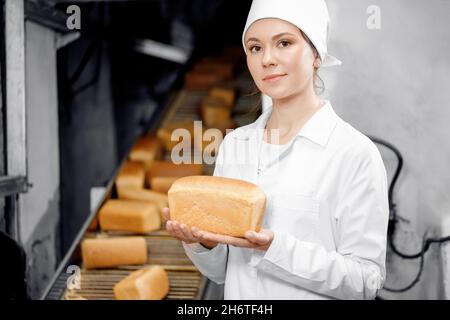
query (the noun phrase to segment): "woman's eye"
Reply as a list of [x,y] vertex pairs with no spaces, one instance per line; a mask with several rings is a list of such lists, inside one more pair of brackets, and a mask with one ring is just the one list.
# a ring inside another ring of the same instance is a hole
[[250,49],[251,52],[256,52],[260,51],[260,47],[258,46],[254,46],[250,47]]
[[280,44],[282,47],[286,47],[290,45],[290,42],[286,40],[282,40],[281,42],[280,40]]

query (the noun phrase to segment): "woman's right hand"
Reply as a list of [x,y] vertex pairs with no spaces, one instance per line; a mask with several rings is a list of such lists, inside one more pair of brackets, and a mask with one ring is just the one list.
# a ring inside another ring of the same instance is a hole
[[218,243],[213,241],[202,239],[203,231],[199,230],[195,227],[193,227],[190,229],[184,224],[182,224],[177,221],[170,219],[170,210],[166,206],[163,210],[163,215],[166,221],[166,229],[170,235],[188,244],[195,243],[199,243],[205,247],[205,248],[210,249],[214,248]]

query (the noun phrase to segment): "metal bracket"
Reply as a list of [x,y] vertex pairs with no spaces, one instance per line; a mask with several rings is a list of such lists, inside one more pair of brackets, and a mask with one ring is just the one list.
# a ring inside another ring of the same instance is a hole
[[140,39],[136,41],[135,50],[140,53],[170,61],[181,64],[184,64],[188,60],[190,53],[189,51],[184,49],[175,47],[167,44],[148,39]]
[[1,177],[0,178],[0,197],[5,197],[10,196],[21,193],[25,193],[28,192],[28,188],[32,185],[27,183],[26,177],[18,176],[10,177],[12,176],[3,176]]

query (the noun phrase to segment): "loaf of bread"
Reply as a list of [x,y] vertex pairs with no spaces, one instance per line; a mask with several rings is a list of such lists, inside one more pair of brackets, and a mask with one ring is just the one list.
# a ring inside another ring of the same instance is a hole
[[223,76],[219,73],[205,72],[201,71],[190,71],[185,74],[184,88],[188,90],[208,90],[214,86],[214,85],[219,83],[224,80]]
[[132,272],[125,278],[116,284],[113,289],[116,300],[161,300],[169,293],[169,279],[167,273],[163,267],[155,265]]
[[251,230],[259,232],[261,227],[264,215],[266,199],[264,192],[256,185],[245,181],[228,178],[212,176],[191,176],[178,179],[172,186],[168,193],[171,219],[185,224],[190,227],[194,226],[200,229],[216,233],[238,237],[244,237],[246,231]]
[[218,87],[214,87],[210,90],[209,97],[210,97],[214,99],[217,99],[224,102],[226,106],[227,106],[231,109],[233,106],[235,102],[235,91],[233,88],[224,86],[216,86]]
[[202,100],[200,111],[201,117],[206,126],[210,127],[214,127],[217,123],[226,122],[230,119],[231,113],[231,109],[226,105],[224,101],[216,98],[207,97]]
[[[185,149],[190,151],[194,147],[201,151],[202,146],[201,141],[202,141],[204,132],[206,128],[200,124],[196,130],[194,121],[190,120],[184,120],[172,123],[157,130],[157,136],[163,143],[166,151],[171,151],[175,146],[179,146]],[[172,133],[177,129],[184,129],[189,132],[189,136],[185,136],[185,132],[181,132],[172,141]]]
[[181,177],[177,177],[157,176],[156,177],[152,177],[150,180],[150,186],[152,190],[158,192],[166,194],[174,182]]
[[120,199],[128,200],[145,201],[152,203],[156,205],[160,214],[161,219],[162,217],[162,211],[164,207],[168,207],[168,198],[166,194],[145,189],[123,188],[118,190],[118,195]]
[[231,80],[234,75],[234,69],[233,64],[225,61],[219,61],[205,60],[196,64],[193,69],[194,73],[198,73],[213,74],[219,77],[224,80]]
[[125,188],[143,188],[145,180],[145,170],[143,162],[131,161],[126,161],[123,165],[118,174],[116,180],[116,189]]
[[[164,146],[166,150],[171,151],[174,147],[180,143],[185,143],[189,147],[191,147],[192,141],[194,134],[194,121],[179,121],[160,128],[157,130],[157,134],[158,138],[162,141]],[[183,139],[185,135],[181,135],[181,134],[172,140],[172,133],[177,129],[186,129],[189,133],[189,139]]]
[[160,229],[161,227],[160,211],[155,204],[149,202],[130,200],[110,199],[102,206],[99,212],[99,222],[102,230],[115,231],[123,231],[139,233],[146,233]]
[[167,161],[154,161],[148,170],[146,175],[148,179],[158,176],[164,176],[181,177],[195,175],[202,175],[203,168],[203,164],[177,164]]
[[95,215],[95,216],[91,221],[89,225],[87,230],[90,231],[96,231],[98,228],[98,215]]
[[133,161],[138,161],[144,163],[145,166],[148,166],[153,160],[162,158],[162,150],[163,152],[161,141],[155,136],[150,135],[146,135],[137,139],[132,148],[129,155],[129,159]]
[[142,237],[117,237],[115,238],[110,238],[88,239],[83,240],[81,244],[81,250],[82,254],[83,266],[87,269],[116,267],[122,265],[130,265],[143,264],[147,262],[147,247],[145,239]]

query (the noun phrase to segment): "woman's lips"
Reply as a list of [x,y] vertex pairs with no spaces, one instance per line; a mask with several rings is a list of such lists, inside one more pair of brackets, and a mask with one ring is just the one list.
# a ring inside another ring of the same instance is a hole
[[279,75],[277,76],[263,79],[263,81],[270,82],[275,82],[279,80],[286,75]]

